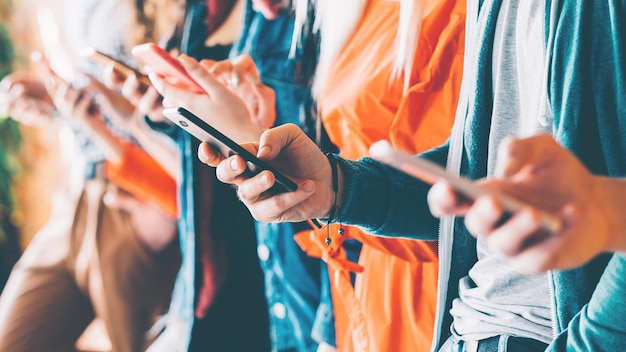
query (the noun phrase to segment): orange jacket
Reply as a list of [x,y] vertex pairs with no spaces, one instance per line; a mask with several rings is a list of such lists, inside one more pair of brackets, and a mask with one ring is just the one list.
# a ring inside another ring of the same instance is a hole
[[[449,135],[453,121],[461,82],[464,41],[465,1],[442,0],[424,20],[417,47],[409,92],[403,94],[403,77],[392,78],[399,10],[398,2],[371,0],[353,36],[346,44],[330,72],[319,101],[322,120],[332,142],[338,146],[344,158],[355,159],[366,155],[371,144],[381,139],[389,140],[398,148],[415,153],[423,151],[443,143]],[[436,243],[369,236],[355,227],[345,227],[345,238],[354,238],[364,243],[358,265],[348,262],[340,244],[343,238],[337,234],[336,224],[329,231],[334,240],[329,247],[323,243],[328,229],[315,230],[297,234],[296,239],[310,255],[322,257],[328,264],[333,293],[337,334],[337,345],[340,351],[429,351],[431,343],[436,301],[437,267]],[[349,282],[349,271],[359,272],[354,289]]]
[[107,177],[114,183],[135,196],[141,199],[157,206],[167,215],[173,218],[177,218],[177,213],[176,182],[159,164],[142,149],[130,143],[125,143],[122,157],[120,162],[114,163],[107,161],[105,164],[105,172]]

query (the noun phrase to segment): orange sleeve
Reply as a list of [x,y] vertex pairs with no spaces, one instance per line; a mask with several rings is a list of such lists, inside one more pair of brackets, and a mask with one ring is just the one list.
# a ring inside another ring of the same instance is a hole
[[177,189],[176,181],[151,157],[142,149],[128,142],[124,146],[123,156],[119,163],[105,162],[105,175],[113,182],[125,190],[137,197],[158,206],[166,215],[176,218],[178,214],[177,210],[176,187]]

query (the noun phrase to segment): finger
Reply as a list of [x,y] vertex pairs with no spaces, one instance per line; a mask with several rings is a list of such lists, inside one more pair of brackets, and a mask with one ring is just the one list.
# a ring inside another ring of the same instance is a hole
[[109,88],[121,90],[126,80],[125,76],[114,68],[114,63],[108,63],[103,70],[103,81]]
[[199,63],[205,70],[210,71],[211,71],[211,69],[218,61],[207,59],[201,59]]
[[246,203],[253,217],[260,221],[267,222],[282,222],[298,220],[309,218],[310,217],[300,211],[298,205],[311,197],[315,192],[315,186],[314,182],[308,181],[301,183],[296,191],[283,193],[266,198],[261,199],[253,203]]
[[200,66],[201,66],[220,83],[227,86],[232,86],[232,81],[233,70],[232,63],[228,60],[216,61],[212,60],[204,59],[200,61]]
[[247,54],[242,54],[232,59],[232,64],[236,71],[242,74],[249,74],[258,77],[259,73],[255,63],[251,56]]
[[64,82],[57,86],[55,93],[54,100],[55,105],[66,114],[70,112],[73,106],[73,102],[78,95],[78,91],[72,88]]
[[216,61],[211,62],[213,63],[206,63],[204,59],[200,65],[205,68],[208,73],[216,77],[227,74],[228,75],[232,74],[233,70],[233,65],[230,60]]
[[211,96],[218,94],[225,89],[224,85],[215,77],[202,67],[197,61],[186,55],[181,54],[178,59],[189,75]]
[[471,234],[478,237],[488,237],[491,231],[496,227],[498,222],[504,216],[504,208],[494,197],[486,195],[478,198],[468,210],[464,220],[466,227]]
[[261,197],[263,193],[267,191],[274,185],[275,181],[275,177],[271,171],[265,170],[254,176],[249,178],[239,185],[238,193],[241,200],[245,202],[250,202],[255,201]]
[[225,183],[229,184],[240,185],[243,180],[242,174],[246,171],[246,165],[244,159],[237,155],[234,155],[225,159],[219,163],[216,167],[216,175],[219,180]]
[[9,108],[10,109],[13,104],[20,101],[25,98],[26,94],[26,88],[23,84],[19,83],[13,85],[7,92]]
[[243,54],[236,57],[232,60],[233,70],[238,76],[238,78],[248,82],[254,85],[258,85],[262,83],[261,82],[260,75],[254,61],[251,56],[247,54]]
[[526,249],[514,257],[509,258],[511,264],[515,270],[522,274],[529,275],[536,274],[550,270],[557,269],[565,269],[565,266],[559,264],[561,261],[561,253],[565,250],[563,241],[561,241],[554,239],[548,239],[540,244]]
[[121,91],[124,96],[136,106],[138,105],[143,96],[144,92],[142,89],[141,85],[137,79],[136,76],[132,75],[127,78],[124,83]]
[[454,190],[451,185],[444,181],[439,181],[432,186],[427,195],[427,200],[431,213],[436,217],[440,217],[452,215],[463,215],[469,208],[471,203],[467,202],[464,198],[460,198],[458,194]]
[[544,234],[541,230],[541,217],[539,211],[531,207],[525,207],[513,215],[504,223],[493,230],[489,235],[487,240],[491,249],[506,256],[512,257],[517,255],[530,246],[535,245],[541,241]]
[[257,110],[251,114],[256,118],[256,124],[263,129],[267,129],[273,126],[276,118],[275,97],[275,93],[273,89],[265,86],[251,85],[251,89],[257,101]]
[[165,117],[162,113],[163,107],[163,97],[154,88],[150,87],[141,98],[137,106],[139,111],[143,115],[148,115],[152,121],[161,120],[165,119]]
[[226,157],[212,148],[210,146],[208,143],[200,143],[198,150],[198,157],[201,162],[208,165],[213,167],[217,167],[219,163],[226,159]]
[[80,114],[81,116],[92,117],[96,115],[96,110],[93,101],[85,94],[81,94],[77,97],[72,113],[74,115]]
[[153,86],[156,90],[163,98],[162,102],[164,107],[181,106],[185,106],[187,102],[191,101],[196,97],[200,95],[207,96],[206,94],[200,94],[191,92],[185,89],[182,89],[167,82],[162,77],[155,73],[151,73],[149,76]]

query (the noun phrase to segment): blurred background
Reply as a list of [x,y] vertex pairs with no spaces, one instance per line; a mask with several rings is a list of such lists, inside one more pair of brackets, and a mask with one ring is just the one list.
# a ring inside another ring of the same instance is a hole
[[[65,176],[62,157],[60,137],[64,133],[55,128],[36,128],[20,125],[5,116],[4,109],[0,105],[0,286],[3,287],[13,265],[36,231],[41,228],[50,215],[52,195]],[[0,79],[13,70],[27,68],[29,64],[29,56],[32,51],[41,49],[41,44],[37,21],[37,9],[45,8],[51,10],[51,14],[58,16],[54,9],[59,8],[57,0],[0,0]]]

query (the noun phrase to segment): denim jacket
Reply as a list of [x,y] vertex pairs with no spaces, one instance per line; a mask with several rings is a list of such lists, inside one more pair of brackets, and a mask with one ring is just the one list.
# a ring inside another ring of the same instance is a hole
[[[263,275],[256,257],[256,239],[253,219],[243,204],[237,199],[233,189],[215,179],[215,170],[201,163],[197,157],[198,141],[189,134],[170,124],[155,124],[146,119],[148,125],[172,138],[180,148],[182,176],[178,192],[179,211],[180,215],[178,220],[182,263],[176,281],[169,310],[164,319],[165,328],[147,352],[173,352],[214,350],[219,351],[269,351],[270,345],[268,328],[267,307],[263,292]],[[226,277],[205,317],[201,319],[196,318],[194,312],[198,298],[198,291],[201,285],[202,269],[199,258],[200,252],[199,235],[208,232],[212,237],[215,247],[226,254]],[[227,59],[231,46],[204,47],[206,33],[206,0],[189,1],[183,28],[180,50],[194,57],[221,60]],[[203,220],[203,202],[213,202],[211,219],[220,219],[209,223]],[[213,178],[211,189],[207,191],[207,178]]]
[[[335,344],[333,313],[328,274],[325,263],[318,259],[309,257],[294,241],[293,235],[311,227],[306,223],[265,223],[257,222],[258,256],[265,275],[265,290],[269,313],[272,351],[315,351],[319,342],[323,341],[331,345]],[[292,15],[284,10],[276,20],[268,20],[252,8],[251,1],[248,1],[242,34],[231,55],[248,54],[254,59],[263,82],[275,90],[276,96],[276,125],[294,123],[299,125],[312,136],[315,124],[315,112],[309,86],[315,68],[317,56],[317,40],[312,35],[305,39],[293,58],[289,58],[294,22]]]
[[[549,33],[546,87],[547,120],[552,123],[555,138],[578,156],[594,174],[626,177],[626,131],[623,127],[626,116],[626,36],[626,12],[622,1],[613,0],[605,1],[568,0],[547,2],[545,28]],[[426,199],[430,186],[379,162],[367,158],[357,162],[340,161],[346,186],[341,216],[344,222],[361,226],[373,233],[426,240],[440,240],[440,279],[439,300],[433,348],[439,348],[449,335],[452,317],[449,313],[452,301],[458,296],[458,280],[467,274],[476,261],[476,239],[464,228],[463,219],[452,219],[450,232],[442,231],[438,237],[439,221],[430,214]],[[464,79],[454,129],[450,142],[421,155],[443,165],[457,164],[459,173],[474,179],[484,177],[487,169],[487,143],[491,119],[491,49],[500,0],[468,1]],[[583,346],[622,346],[626,340],[624,329],[580,329],[582,323],[587,323],[603,309],[601,304],[586,306],[609,260],[610,255],[601,255],[577,269],[550,272],[553,297],[553,324],[558,343],[550,347],[561,350],[589,350]],[[476,23],[487,15],[487,25],[483,32],[476,32]],[[599,289],[604,290],[611,285],[604,281]],[[624,324],[610,319],[606,324]],[[606,275],[616,276],[614,269]],[[590,316],[588,309],[595,309]],[[585,307],[582,317],[579,312]]]

